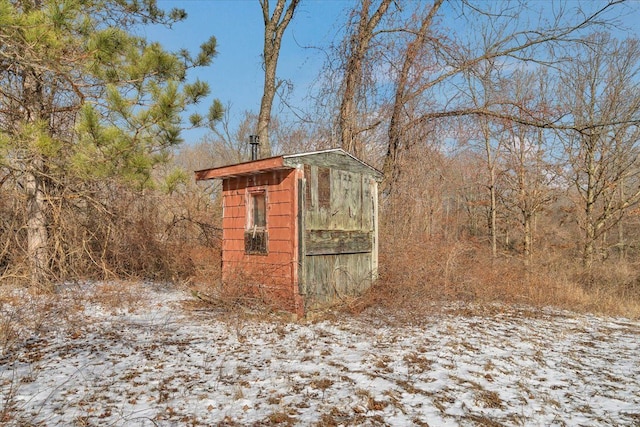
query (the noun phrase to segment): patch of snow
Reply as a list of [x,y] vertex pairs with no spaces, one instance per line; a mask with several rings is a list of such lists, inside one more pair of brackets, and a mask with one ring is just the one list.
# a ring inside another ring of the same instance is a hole
[[255,319],[215,312],[185,310],[180,302],[190,297],[182,291],[147,284],[117,309],[101,303],[85,285],[64,290],[66,299],[82,306],[54,327],[45,328],[6,349],[0,360],[0,423],[11,426],[40,423],[49,426],[88,425],[160,426],[229,424],[350,425],[428,425],[448,426],[485,424],[524,425],[640,425],[640,322],[559,312],[549,309],[526,315],[519,309],[481,316],[440,313],[426,317],[417,325],[386,323],[372,314],[329,321],[291,323]]

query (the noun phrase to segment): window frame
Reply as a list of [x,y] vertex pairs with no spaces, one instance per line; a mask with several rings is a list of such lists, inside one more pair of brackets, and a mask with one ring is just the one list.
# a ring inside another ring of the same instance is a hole
[[[245,249],[245,254],[252,255],[268,255],[268,193],[266,187],[258,187],[256,188],[247,189],[246,196],[246,223],[244,235]],[[256,204],[261,197],[264,204],[262,213],[263,217],[257,222],[263,222],[263,225],[257,225],[256,216],[261,212],[256,208]]]

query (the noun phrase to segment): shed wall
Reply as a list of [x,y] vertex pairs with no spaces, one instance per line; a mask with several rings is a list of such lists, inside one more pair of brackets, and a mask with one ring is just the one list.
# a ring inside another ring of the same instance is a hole
[[[297,312],[301,311],[302,303],[297,288],[297,229],[296,224],[297,204],[296,169],[272,171],[254,175],[229,178],[223,180],[223,231],[222,266],[223,282],[246,288],[237,290],[263,299],[268,302],[274,302],[282,308]],[[247,227],[247,192],[260,189],[266,190],[267,206],[267,219],[268,249],[267,254],[245,254],[245,231]]]
[[353,169],[339,169],[349,165],[316,163],[304,165],[305,184],[304,189],[304,239],[303,246],[304,256],[301,292],[305,295],[306,304],[309,308],[340,300],[341,297],[358,294],[370,286],[377,267],[377,229],[376,225],[377,185],[374,179],[365,170]]

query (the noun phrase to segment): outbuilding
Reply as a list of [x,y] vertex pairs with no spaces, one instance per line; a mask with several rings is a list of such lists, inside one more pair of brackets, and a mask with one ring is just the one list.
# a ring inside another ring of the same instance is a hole
[[341,149],[319,151],[277,156],[233,165],[195,171],[196,180],[222,179],[223,227],[222,256],[222,279],[225,284],[238,287],[239,291],[260,297],[281,309],[304,315],[307,310],[335,302],[347,295],[356,295],[367,289],[375,278],[378,265],[378,217],[377,188],[382,176],[379,171]]

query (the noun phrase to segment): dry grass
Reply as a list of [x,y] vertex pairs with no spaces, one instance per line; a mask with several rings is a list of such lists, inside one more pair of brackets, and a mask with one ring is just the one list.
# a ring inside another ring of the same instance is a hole
[[143,295],[143,291],[138,283],[119,281],[111,282],[99,282],[92,286],[93,289],[86,296],[88,302],[99,305],[108,310],[113,310],[117,309],[132,312],[142,304],[144,300]]
[[[472,240],[449,242],[423,240],[387,241],[381,246],[379,280],[363,295],[346,297],[327,309],[307,313],[314,319],[331,318],[337,312],[359,313],[368,308],[378,307],[393,312],[396,319],[412,319],[416,313],[422,316],[431,311],[439,311],[444,302],[467,302],[476,307],[490,307],[496,303],[534,307],[553,307],[575,311],[634,318],[640,317],[640,274],[631,263],[613,262],[595,267],[586,275],[579,262],[570,263],[561,258],[534,261],[529,267],[520,258],[503,255],[491,260],[486,246]],[[190,282],[189,287],[193,294],[211,307],[229,311],[273,314],[278,311],[278,305],[264,288],[252,286],[253,281],[239,272],[233,282],[220,284],[219,250],[207,249],[191,255],[200,280]]]
[[68,322],[78,310],[77,302],[68,302],[62,303],[61,298],[53,294],[38,293],[34,288],[26,289],[18,287],[8,286],[0,288],[0,358],[10,354],[14,347],[28,339],[35,339],[61,322]]
[[349,303],[348,310],[358,312],[370,307],[381,307],[392,310],[400,317],[411,318],[413,313],[423,313],[439,309],[442,302],[464,301],[480,306],[500,303],[541,307],[551,306],[575,311],[636,318],[640,317],[640,275],[634,266],[623,263],[607,264],[594,268],[586,276],[581,265],[557,261],[553,263],[525,265],[520,258],[503,256],[493,259],[489,256],[487,248],[470,240],[449,243],[438,241],[414,241],[408,242],[396,241],[381,248],[379,279],[363,297]]
[[[266,316],[273,320],[275,316],[286,320],[297,319],[296,304],[289,291],[290,285],[285,275],[283,279],[283,265],[266,266],[258,272],[247,271],[241,266],[233,270],[227,271],[223,280],[221,273],[196,281],[189,280],[187,284],[188,290],[198,300],[200,305],[207,306],[212,309],[221,310],[237,316],[249,316],[253,318]],[[285,268],[289,269],[289,264],[285,264]]]

